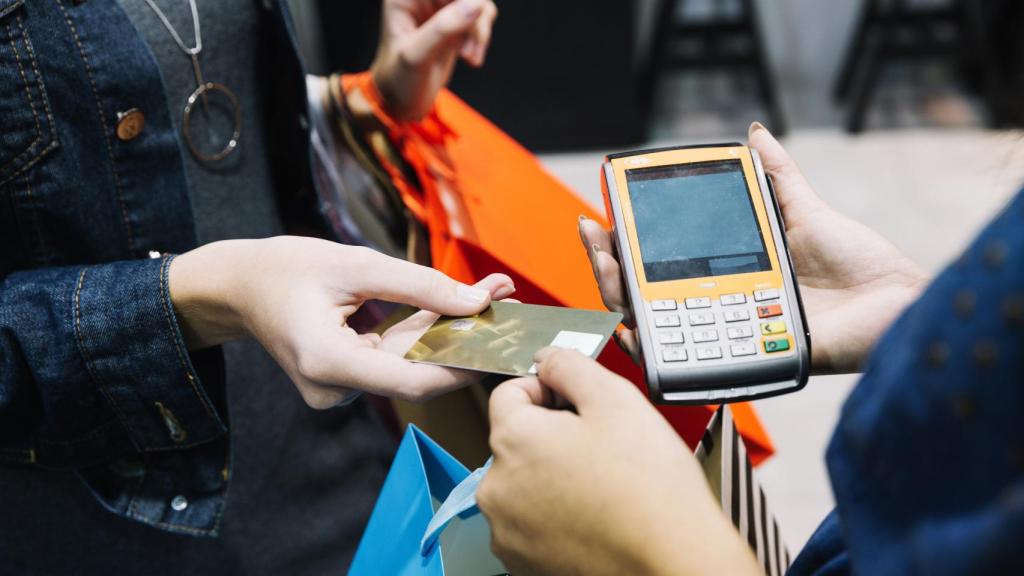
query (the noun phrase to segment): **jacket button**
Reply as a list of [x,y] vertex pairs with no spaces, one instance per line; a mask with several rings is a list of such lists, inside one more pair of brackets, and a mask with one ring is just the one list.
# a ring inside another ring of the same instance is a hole
[[177,495],[172,499],[171,504],[171,508],[175,511],[179,512],[183,511],[188,507],[189,503],[186,497],[182,495]]
[[137,137],[143,130],[145,123],[145,117],[142,111],[136,108],[133,108],[126,111],[118,113],[118,120],[116,128],[116,133],[118,138],[123,141],[130,141]]

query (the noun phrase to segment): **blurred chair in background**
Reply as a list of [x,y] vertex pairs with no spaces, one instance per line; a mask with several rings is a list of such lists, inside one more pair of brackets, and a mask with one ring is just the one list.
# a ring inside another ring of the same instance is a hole
[[983,100],[990,125],[997,128],[1012,121],[1016,107],[1011,98],[1012,91],[1007,80],[1007,70],[1015,65],[1007,61],[1013,55],[995,50],[993,41],[1000,15],[1013,10],[1016,3],[999,0],[948,0],[944,1],[882,0],[864,0],[861,7],[861,15],[835,84],[834,97],[848,106],[845,128],[852,134],[864,130],[865,119],[884,67],[898,61],[914,62],[943,60],[958,66],[966,78],[973,81]]
[[751,71],[755,74],[758,92],[767,115],[769,127],[776,135],[783,135],[787,127],[767,54],[762,27],[753,0],[729,0],[712,3],[710,15],[695,18],[687,15],[686,0],[660,0],[654,41],[647,66],[639,78],[640,92],[639,101],[651,108],[660,77],[664,72],[718,69],[726,69],[740,75]]

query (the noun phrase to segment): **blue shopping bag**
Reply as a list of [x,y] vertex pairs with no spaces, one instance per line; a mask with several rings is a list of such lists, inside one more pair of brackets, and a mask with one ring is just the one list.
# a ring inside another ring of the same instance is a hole
[[[349,571],[349,576],[490,576],[507,573],[501,563],[492,554],[490,548],[490,531],[485,519],[475,506],[473,496],[476,484],[484,469],[472,473],[413,424],[407,429],[380,494]],[[444,502],[446,508],[434,518]]]

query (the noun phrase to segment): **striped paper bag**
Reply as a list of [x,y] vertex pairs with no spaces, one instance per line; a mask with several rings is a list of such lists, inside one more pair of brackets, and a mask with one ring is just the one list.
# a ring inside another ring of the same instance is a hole
[[754,551],[766,574],[770,576],[782,576],[790,566],[790,557],[779,530],[777,522],[751,464],[743,440],[737,433],[729,405],[723,405],[713,416],[695,451],[696,457],[701,464],[713,492],[718,495],[722,508]]

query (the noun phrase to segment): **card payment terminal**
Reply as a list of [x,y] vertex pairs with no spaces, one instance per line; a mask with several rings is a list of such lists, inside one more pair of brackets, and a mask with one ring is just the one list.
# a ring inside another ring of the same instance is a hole
[[602,169],[602,189],[635,322],[646,383],[652,401],[669,404],[697,404],[731,402],[771,396],[799,390],[807,382],[810,362],[810,337],[787,247],[782,220],[770,180],[766,176],[756,151],[737,143],[644,150],[608,155]]

